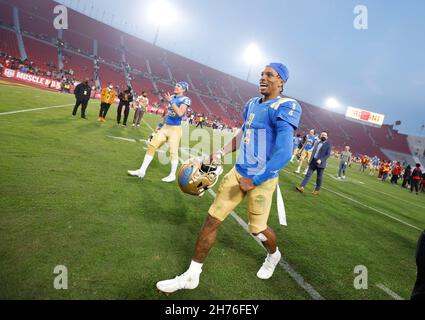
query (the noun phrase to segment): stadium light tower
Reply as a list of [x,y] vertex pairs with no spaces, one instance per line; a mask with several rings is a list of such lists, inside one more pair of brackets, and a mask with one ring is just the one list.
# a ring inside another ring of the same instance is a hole
[[159,35],[160,27],[164,25],[173,23],[177,18],[177,12],[175,8],[172,4],[165,0],[155,0],[148,11],[149,18],[153,23],[157,24],[157,27],[154,39],[153,44],[156,45]]
[[244,59],[247,64],[249,64],[249,69],[247,77],[247,81],[249,81],[249,80],[253,66],[258,64],[261,60],[262,54],[257,44],[253,43],[250,44],[250,45],[246,47],[244,55]]

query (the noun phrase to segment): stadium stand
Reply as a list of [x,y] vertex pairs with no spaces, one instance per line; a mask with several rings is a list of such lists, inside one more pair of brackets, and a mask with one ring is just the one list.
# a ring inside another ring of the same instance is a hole
[[[173,92],[173,81],[184,80],[191,84],[192,111],[205,114],[210,120],[219,120],[231,127],[241,125],[241,115],[243,107],[247,100],[258,93],[257,86],[156,46],[69,9],[69,30],[63,31],[64,48],[64,68],[74,70],[76,79],[94,78],[94,44],[96,39],[98,46],[97,55],[100,59],[99,75],[101,86],[111,82],[122,87],[127,85],[122,65],[122,51],[124,51],[132,78],[131,83],[139,94],[143,89],[149,93],[151,103],[161,103],[161,92]],[[328,130],[336,148],[341,150],[347,143],[358,154],[376,155],[386,160],[389,154],[412,155],[406,135],[401,134],[391,126],[385,125],[381,128],[368,127],[345,119],[343,115],[328,111],[304,102],[300,101],[303,111],[300,131],[304,132],[312,128],[319,130]],[[12,5],[18,8],[21,27],[24,35],[24,43],[28,56],[43,69],[49,61],[58,64],[57,38],[59,33],[53,27],[53,7],[58,4],[51,0],[40,0],[36,2],[21,0],[0,0],[0,49],[10,55],[19,57],[16,35],[9,26],[13,24],[12,13]],[[155,90],[155,84],[159,91]]]
[[17,42],[17,38],[15,33],[11,31],[0,27],[0,50],[8,53],[9,55],[18,57],[19,55],[19,50]]
[[65,69],[72,69],[74,72],[74,77],[77,79],[84,79],[86,78],[93,79],[94,73],[93,60],[81,55],[74,53],[71,51],[65,50],[64,54],[64,58],[63,60]]
[[13,22],[12,7],[7,3],[0,2],[0,25],[13,26]]
[[42,69],[46,70],[50,69],[49,65],[54,65],[53,69],[58,67],[58,57],[57,48],[51,44],[48,44],[29,37],[24,37],[24,42],[29,61],[31,60]]

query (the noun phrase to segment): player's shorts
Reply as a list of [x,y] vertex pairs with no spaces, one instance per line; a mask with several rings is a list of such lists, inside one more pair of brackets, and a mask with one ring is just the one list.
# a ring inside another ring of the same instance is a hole
[[305,159],[307,159],[307,162],[310,162],[311,157],[312,153],[312,150],[306,151],[305,148],[302,152],[300,160],[303,161]]
[[299,151],[299,148],[297,147],[296,146],[293,150],[293,155],[294,157],[298,155]]
[[239,183],[241,176],[234,167],[223,179],[220,185],[215,199],[208,212],[213,217],[223,222],[227,217],[242,201],[247,195],[248,199],[248,209],[249,231],[254,234],[264,232],[267,228],[267,223],[272,203],[273,194],[276,188],[278,182],[278,178],[271,179],[266,181],[252,190],[247,192],[241,191]]
[[161,147],[167,141],[169,146],[170,154],[178,157],[178,153],[180,142],[182,135],[182,126],[172,126],[164,125],[153,137],[151,141],[150,140],[150,145],[157,149]]

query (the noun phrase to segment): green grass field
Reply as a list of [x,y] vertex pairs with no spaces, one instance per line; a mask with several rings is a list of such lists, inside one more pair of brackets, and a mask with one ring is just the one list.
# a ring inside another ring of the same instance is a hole
[[[179,292],[168,297],[158,293],[155,286],[157,281],[173,277],[185,271],[190,261],[197,234],[212,202],[212,195],[197,198],[183,195],[176,184],[164,184],[160,179],[168,175],[170,167],[154,160],[144,181],[127,176],[127,170],[139,168],[145,152],[144,140],[152,131],[145,122],[141,129],[121,128],[115,124],[116,106],[111,107],[108,123],[97,123],[98,101],[89,104],[88,121],[70,118],[72,106],[28,112],[0,115],[0,299],[313,299],[282,267],[277,269],[272,279],[265,281],[257,279],[256,274],[266,253],[233,218],[229,217],[222,226],[217,242],[205,264],[200,286],[196,290]],[[307,194],[301,195],[294,190],[303,177],[294,175],[295,165],[290,165],[281,173],[280,184],[284,196],[289,227],[280,227],[274,203],[269,221],[276,232],[286,262],[325,299],[394,299],[376,285],[383,285],[405,299],[409,299],[416,275],[415,254],[416,242],[425,224],[425,196],[412,194],[359,172],[357,165],[348,170],[348,181],[338,181],[330,176],[336,173],[337,162],[332,160],[326,172],[323,191],[319,197],[312,197],[313,182],[308,186]],[[0,85],[0,113],[35,108],[73,104],[73,96],[16,86]],[[69,277],[68,290],[55,290],[53,286],[55,275],[53,271],[56,265],[66,265]],[[353,285],[356,265],[365,265],[368,271],[368,290],[356,290]],[[147,114],[145,119],[153,128],[160,118]],[[246,221],[246,203],[235,210]],[[136,143],[110,137],[137,139]]]

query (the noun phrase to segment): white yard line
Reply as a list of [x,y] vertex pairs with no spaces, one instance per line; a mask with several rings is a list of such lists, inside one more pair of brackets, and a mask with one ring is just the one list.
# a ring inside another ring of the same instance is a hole
[[[372,191],[386,195],[399,201],[402,201],[408,203],[409,205],[413,205],[420,208],[425,209],[425,207],[417,204],[413,201],[409,201],[401,198],[399,198],[391,194],[383,192],[383,191],[378,190],[366,187],[365,188],[367,189],[371,191]],[[402,189],[402,191],[407,191],[403,189]]]
[[131,142],[138,142],[134,139],[124,138],[123,137],[111,136],[106,136],[113,139],[114,139],[126,141]]
[[332,178],[338,182],[347,182],[356,183],[364,185],[366,183],[353,179],[339,179],[335,176],[329,173],[327,173],[328,176]]
[[0,116],[16,114],[20,113],[37,111],[50,109],[57,108],[61,108],[75,105],[73,104],[67,104],[65,105],[61,105],[46,107],[30,109],[20,110],[15,111],[7,112],[0,113]]
[[[282,258],[279,264],[290,276],[292,278],[296,281],[298,285],[302,288],[310,295],[312,299],[317,300],[325,300],[309,283],[305,281],[303,277],[298,273]],[[252,238],[265,250],[265,249],[260,240],[253,236],[249,231],[248,226],[245,221],[238,216],[233,210],[231,213],[231,215],[246,232],[249,233]],[[212,197],[216,197],[215,193],[211,188],[208,191]]]
[[388,288],[386,287],[382,284],[376,284],[377,287],[382,290],[394,299],[397,300],[404,300],[404,299],[394,292]]
[[[367,208],[383,215],[400,223],[420,231],[423,231],[423,228],[418,228],[418,227],[408,223],[393,216],[387,213],[375,208],[369,206],[344,194],[331,190],[328,188],[322,187],[322,189],[326,190],[339,196]],[[284,171],[292,175],[300,177],[296,175],[285,169]]]

